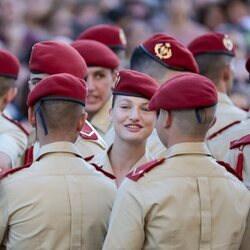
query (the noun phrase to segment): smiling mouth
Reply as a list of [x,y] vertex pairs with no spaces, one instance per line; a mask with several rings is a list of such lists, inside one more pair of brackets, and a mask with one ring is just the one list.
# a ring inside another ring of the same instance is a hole
[[129,124],[125,125],[126,128],[133,129],[139,129],[143,128],[141,125],[137,124]]

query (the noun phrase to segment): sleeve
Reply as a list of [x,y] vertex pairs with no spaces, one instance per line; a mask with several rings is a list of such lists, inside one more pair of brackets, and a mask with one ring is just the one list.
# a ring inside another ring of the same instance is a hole
[[10,133],[0,134],[0,152],[2,152],[6,154],[11,160],[12,164],[13,167],[19,156],[23,155],[28,143],[28,141],[27,137],[21,130],[20,133],[17,131],[14,132],[13,130],[13,133],[9,134]]
[[8,206],[8,200],[6,196],[6,194],[3,187],[3,184],[0,182],[0,217],[0,250],[3,245],[5,237],[7,231],[9,215]]
[[245,230],[241,244],[239,249],[242,250],[249,250],[250,242],[250,209],[248,215],[248,217],[247,218]]
[[130,180],[126,179],[118,190],[117,197],[115,201],[111,215],[109,227],[107,235],[104,243],[103,250],[138,250],[142,249],[143,244],[144,240],[144,200],[141,192],[137,183]]

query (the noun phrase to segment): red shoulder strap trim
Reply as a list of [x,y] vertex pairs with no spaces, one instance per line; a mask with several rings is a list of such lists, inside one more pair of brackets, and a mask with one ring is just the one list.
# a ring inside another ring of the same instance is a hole
[[239,139],[235,140],[231,142],[230,143],[230,149],[238,148],[239,147],[245,145],[250,144],[250,134],[244,136]]
[[94,157],[94,155],[91,155],[84,158],[84,160],[88,162],[89,161],[93,159]]
[[113,175],[107,172],[100,167],[96,164],[94,163],[90,163],[96,170],[103,173],[103,174],[111,179],[115,179],[117,178]]
[[1,180],[10,174],[12,174],[19,171],[19,170],[30,167],[31,165],[32,164],[27,164],[16,168],[4,170],[0,171],[0,180]]
[[222,161],[217,161],[217,163],[223,166],[223,168],[224,166],[226,170],[235,176],[241,181],[243,181],[242,175],[241,177],[240,174],[235,171],[230,165],[230,164],[227,163]]
[[84,126],[80,132],[80,136],[84,139],[91,140],[98,140],[98,136],[94,130],[89,123],[86,122]]
[[2,112],[2,116],[9,121],[14,124],[23,131],[26,135],[27,136],[29,136],[29,134],[27,130],[18,122],[10,118],[4,114]]
[[209,136],[208,135],[207,140],[211,140],[212,139],[224,131],[233,126],[241,122],[240,120],[238,121],[236,121],[226,126],[215,132]]
[[33,162],[33,153],[34,147],[32,146],[28,148],[27,148],[24,154],[24,165],[28,164]]
[[162,163],[163,162],[165,161],[165,158],[161,158],[163,159],[157,159],[142,165],[138,167],[132,171],[127,175],[128,178],[134,181],[136,181],[142,177],[143,175]]

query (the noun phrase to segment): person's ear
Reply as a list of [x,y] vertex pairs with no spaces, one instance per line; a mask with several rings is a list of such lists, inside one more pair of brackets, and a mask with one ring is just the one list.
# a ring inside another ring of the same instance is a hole
[[170,111],[166,111],[166,115],[164,123],[164,128],[169,128],[171,126],[173,119],[173,113]]
[[28,120],[32,127],[35,127],[36,125],[36,119],[35,115],[34,106],[30,107],[28,109]]
[[210,125],[209,128],[213,127],[216,122],[217,119],[215,115],[213,119],[214,120],[212,120]]
[[5,94],[3,98],[4,103],[7,105],[9,103],[14,99],[17,94],[17,88],[15,87],[11,87]]
[[87,119],[88,114],[85,112],[86,113],[82,113],[78,122],[77,131],[80,132],[84,126],[85,123]]

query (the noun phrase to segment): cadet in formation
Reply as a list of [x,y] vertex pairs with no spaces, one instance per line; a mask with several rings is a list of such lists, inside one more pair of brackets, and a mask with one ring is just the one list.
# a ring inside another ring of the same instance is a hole
[[117,186],[119,186],[127,174],[136,167],[153,160],[154,158],[146,147],[146,141],[154,129],[156,120],[156,111],[149,111],[148,105],[151,98],[158,88],[158,84],[150,77],[144,74],[130,70],[121,70],[118,74],[115,85],[113,89],[113,100],[110,115],[113,125],[115,133],[114,143],[105,152],[97,154],[91,161],[102,167],[106,171],[111,174],[114,175]]
[[84,108],[86,100],[86,81],[66,73],[49,76],[41,80],[29,94],[27,101],[29,108],[29,122],[36,127],[37,138],[40,143],[40,148],[32,164],[23,167],[1,172],[0,195],[0,245],[13,250],[42,249],[47,250],[78,249],[101,249],[106,233],[112,206],[116,191],[115,185],[102,174],[98,172],[84,160],[74,143],[79,135],[87,116]]
[[154,95],[149,104],[149,109],[159,112],[156,126],[158,134],[163,144],[168,148],[166,158],[148,163],[137,168],[129,174],[120,187],[113,207],[107,236],[104,245],[103,250],[121,249],[125,250],[154,249],[162,250],[169,249],[208,249],[239,250],[245,230],[246,220],[250,206],[250,193],[240,180],[225,169],[233,171],[227,164],[219,165],[211,155],[204,141],[208,128],[214,123],[217,100],[217,92],[212,82],[205,77],[192,73],[183,73],[168,80]]

